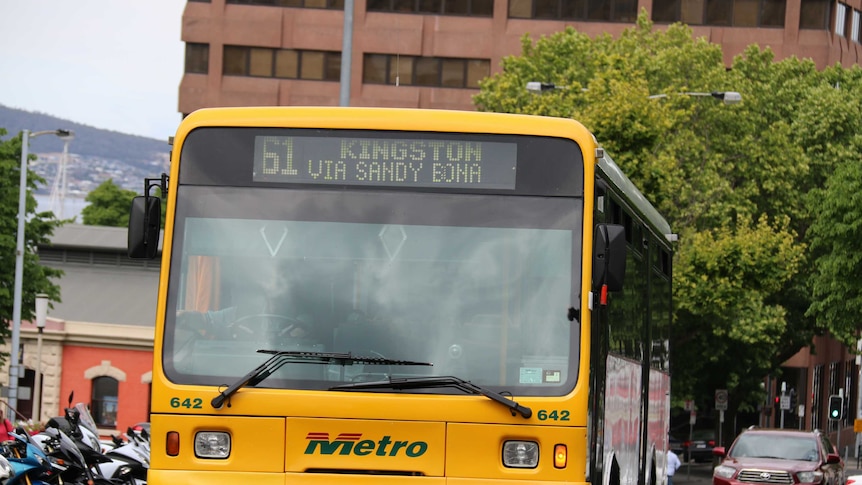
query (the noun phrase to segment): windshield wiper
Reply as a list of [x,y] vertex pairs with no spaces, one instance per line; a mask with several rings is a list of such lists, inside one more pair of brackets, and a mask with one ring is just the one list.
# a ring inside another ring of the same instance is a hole
[[270,358],[221,392],[211,401],[211,405],[217,409],[221,407],[227,399],[243,387],[256,385],[265,379],[286,364],[293,363],[332,364],[344,366],[360,363],[375,365],[433,366],[433,363],[389,359],[381,357],[374,357],[356,356],[348,353],[291,351],[258,350],[257,353],[273,354]]
[[499,393],[490,390],[466,380],[453,376],[432,376],[428,377],[390,378],[386,380],[369,382],[361,382],[340,385],[329,388],[329,390],[342,391],[353,391],[373,389],[412,389],[446,387],[452,387],[471,394],[480,394],[509,408],[513,416],[518,412],[525,418],[531,417],[532,411],[529,407],[523,406]]

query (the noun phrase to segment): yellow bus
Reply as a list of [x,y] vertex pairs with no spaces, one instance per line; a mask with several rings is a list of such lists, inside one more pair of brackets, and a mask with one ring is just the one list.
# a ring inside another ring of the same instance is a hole
[[145,194],[132,201],[128,255],[137,258],[158,257],[161,203],[167,203],[155,332],[151,412],[151,485],[204,484],[593,483],[597,485],[652,485],[665,483],[669,403],[668,334],[671,318],[671,263],[673,235],[666,221],[615,165],[588,130],[575,120],[493,113],[346,107],[253,107],[200,109],[182,120],[173,141],[170,173],[145,181]]

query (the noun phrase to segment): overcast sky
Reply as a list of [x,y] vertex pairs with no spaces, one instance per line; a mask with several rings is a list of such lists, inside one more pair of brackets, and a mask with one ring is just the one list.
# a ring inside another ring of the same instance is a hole
[[183,73],[184,45],[180,39],[182,13],[186,2],[182,0],[0,0],[0,105],[38,112],[99,128],[164,140],[173,135],[181,118],[177,110],[178,88]]

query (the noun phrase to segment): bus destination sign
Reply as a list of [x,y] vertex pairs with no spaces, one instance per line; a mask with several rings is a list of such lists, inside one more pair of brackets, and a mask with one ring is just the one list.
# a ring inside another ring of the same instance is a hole
[[282,136],[255,136],[253,182],[390,186],[495,189],[515,190],[517,144],[509,143],[468,140],[336,137]]

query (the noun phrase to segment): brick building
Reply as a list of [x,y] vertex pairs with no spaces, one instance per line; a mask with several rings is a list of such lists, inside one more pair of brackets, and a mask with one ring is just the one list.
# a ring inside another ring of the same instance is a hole
[[[590,35],[608,33],[615,35],[632,26],[639,12],[645,9],[658,28],[679,20],[690,25],[695,35],[721,45],[726,63],[752,43],[770,47],[779,59],[791,56],[812,59],[819,68],[838,63],[849,66],[862,60],[860,37],[861,0],[354,0],[349,75],[349,104],[355,106],[378,106],[473,109],[471,98],[483,77],[500,71],[502,57],[521,54],[521,37],[528,33],[532,38],[557,32],[569,26]],[[186,44],[185,72],[179,89],[179,112],[185,114],[203,107],[254,105],[339,105],[342,95],[340,84],[343,42],[344,0],[189,0],[182,18],[182,39]]]

